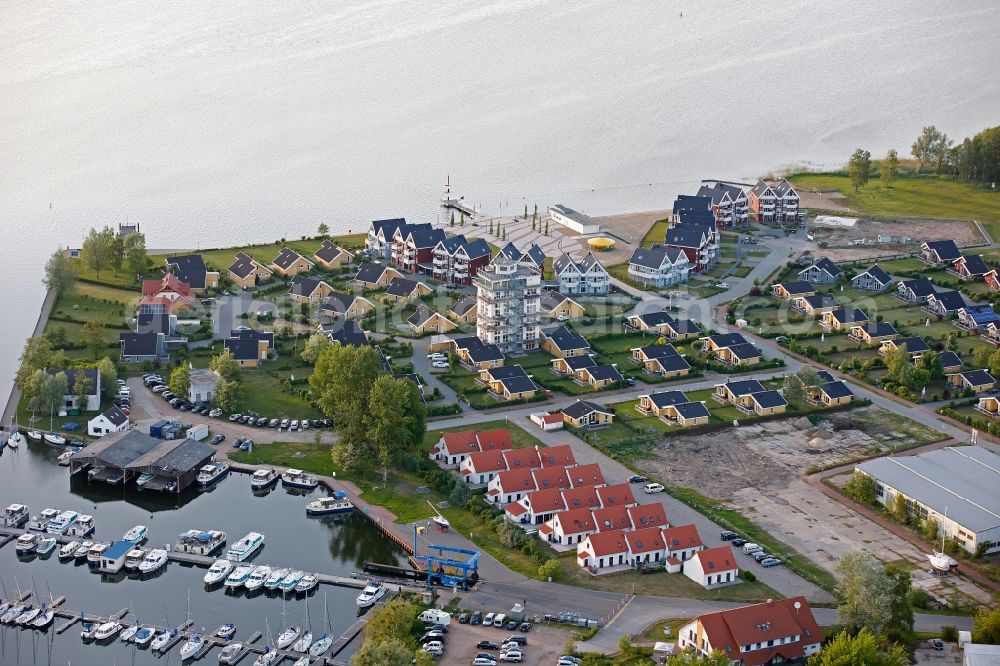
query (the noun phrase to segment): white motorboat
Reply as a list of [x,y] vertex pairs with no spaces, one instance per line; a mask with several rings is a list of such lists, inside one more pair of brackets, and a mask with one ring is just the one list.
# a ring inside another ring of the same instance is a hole
[[29,509],[26,505],[20,504],[10,504],[0,516],[0,527],[20,527],[29,521],[30,518]]
[[130,529],[123,535],[122,539],[130,542],[134,544],[138,544],[142,542],[147,538],[148,530],[146,526],[142,525],[136,525]]
[[213,564],[206,573],[204,577],[204,581],[206,585],[215,585],[225,580],[233,570],[234,566],[231,562],[225,559],[220,559],[213,563]]
[[193,657],[201,650],[204,645],[204,640],[200,635],[195,634],[181,647],[180,654],[183,661]]
[[199,471],[197,478],[198,485],[203,488],[214,484],[227,474],[229,470],[229,463],[225,461],[219,461],[204,465]]
[[70,450],[62,453],[57,457],[57,461],[59,465],[64,466],[70,466],[70,459],[75,453],[74,451]]
[[128,642],[132,640],[138,632],[140,628],[139,624],[134,624],[129,626],[123,630],[120,636],[120,642]]
[[255,569],[254,565],[244,564],[240,564],[230,573],[225,580],[225,587],[232,589],[236,589],[243,586]]
[[80,513],[73,511],[62,511],[48,522],[46,529],[46,533],[63,535],[67,533],[80,517]]
[[263,534],[256,532],[250,532],[227,550],[227,559],[234,561],[243,561],[249,558],[263,546],[265,538]]
[[306,513],[310,516],[321,516],[352,512],[355,507],[347,498],[345,493],[339,491],[332,497],[323,497],[308,503],[306,507]]
[[292,646],[293,651],[301,653],[306,653],[312,644],[313,638],[311,631],[306,630],[301,636]]
[[138,571],[142,574],[149,574],[157,571],[166,565],[168,560],[168,555],[166,551],[162,549],[153,549],[147,554],[138,567]]
[[276,471],[272,468],[257,469],[251,476],[251,487],[253,491],[262,491],[268,489],[278,481],[279,477]]
[[314,658],[320,657],[330,649],[333,643],[333,638],[323,633],[312,645],[309,650],[309,655]]
[[215,632],[215,636],[227,640],[231,639],[235,635],[236,629],[236,625],[232,623],[228,623],[219,627],[219,629]]
[[211,555],[222,547],[226,543],[227,537],[225,531],[210,530],[206,531],[198,530],[190,530],[180,535],[175,545],[174,550],[178,552],[195,554],[200,555]]
[[284,579],[292,570],[285,568],[274,569],[265,582],[265,588],[269,590],[276,589]]
[[304,575],[295,588],[295,592],[299,594],[304,594],[309,592],[318,586],[319,582],[318,578],[312,574]]
[[104,543],[94,543],[87,552],[86,559],[89,566],[96,567],[99,565],[102,554],[109,548],[110,544]]
[[60,548],[58,555],[59,559],[63,560],[73,558],[75,551],[80,547],[80,543],[75,541],[71,541]]
[[280,650],[286,649],[296,641],[301,636],[301,629],[295,625],[291,625],[281,632],[278,636],[276,643],[277,648]]
[[254,663],[254,666],[271,666],[282,658],[279,652],[273,650],[269,650],[267,646],[264,647],[266,651],[257,658]]
[[67,440],[62,436],[55,432],[51,432],[44,434],[43,439],[48,443],[59,446],[65,445]]
[[283,486],[308,490],[314,490],[318,485],[318,481],[314,475],[297,469],[287,469],[281,476],[281,481]]
[[93,640],[98,624],[89,622],[83,622],[81,632],[81,639],[85,641]]
[[151,641],[151,649],[155,651],[162,651],[165,646],[170,642],[173,636],[177,632],[177,628],[170,631],[164,631],[155,635]]
[[45,609],[32,621],[31,626],[37,629],[43,629],[49,626],[54,621],[55,615],[55,611],[51,609]]
[[254,591],[262,588],[264,584],[271,572],[271,568],[267,566],[257,566],[244,584],[247,591]]
[[57,543],[55,538],[49,537],[44,537],[39,540],[35,550],[38,555],[46,555],[55,549]]
[[292,666],[309,666],[310,660],[309,655],[304,655],[298,659],[294,662],[293,662]]
[[143,646],[149,643],[155,637],[155,629],[151,626],[142,626],[137,632],[134,639],[134,643],[139,646]]
[[127,553],[125,559],[124,566],[127,571],[137,571],[140,565],[147,555],[147,550],[140,548],[134,548]]
[[356,599],[357,606],[360,608],[367,608],[372,606],[384,597],[389,591],[380,581],[370,581]]
[[32,531],[41,532],[45,532],[50,521],[54,518],[59,515],[59,511],[51,508],[46,508],[40,512],[37,516],[32,517],[28,524],[28,529]]
[[122,625],[117,622],[111,621],[99,625],[94,632],[93,636],[95,640],[99,641],[108,639],[116,635],[120,631],[122,630]]
[[94,532],[96,527],[94,517],[90,515],[80,515],[74,523],[69,528],[66,533],[68,536],[85,538]]
[[73,555],[76,561],[85,561],[89,553],[90,549],[95,543],[92,541],[83,541]]
[[38,431],[34,430],[30,430],[26,433],[30,439],[37,441],[42,441],[42,433]]
[[18,554],[28,554],[32,553],[36,550],[38,543],[41,539],[40,535],[33,533],[25,533],[18,537],[15,544],[15,549]]
[[305,573],[301,571],[292,571],[279,583],[278,588],[280,590],[284,593],[289,593],[293,592],[300,581],[304,577]]
[[219,654],[218,659],[221,664],[230,664],[242,653],[244,648],[242,643],[236,642],[237,643],[232,643],[224,647]]

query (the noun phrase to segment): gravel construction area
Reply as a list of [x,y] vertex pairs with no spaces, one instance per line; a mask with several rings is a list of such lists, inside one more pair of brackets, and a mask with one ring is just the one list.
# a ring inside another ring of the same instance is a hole
[[[822,250],[823,255],[834,261],[848,261],[900,253],[915,252],[923,241],[953,239],[961,247],[979,244],[986,242],[973,223],[963,220],[911,219],[878,220],[874,221],[861,219],[852,227],[838,227],[809,224],[810,233],[814,235],[817,242],[824,241],[830,245]],[[879,235],[890,235],[893,242],[876,244]],[[871,240],[873,244],[851,245],[852,241]],[[913,240],[906,245],[898,241],[905,235]]]
[[[443,666],[469,665],[478,652],[487,652],[498,658],[501,652],[476,649],[478,641],[487,640],[500,644],[504,638],[518,632],[512,632],[501,628],[467,624],[463,625],[454,620],[450,625],[445,644],[444,654],[436,661]],[[572,632],[562,627],[535,624],[525,636],[529,639],[523,650],[524,661],[520,663],[527,665],[553,665],[564,652],[567,642],[572,639]]]

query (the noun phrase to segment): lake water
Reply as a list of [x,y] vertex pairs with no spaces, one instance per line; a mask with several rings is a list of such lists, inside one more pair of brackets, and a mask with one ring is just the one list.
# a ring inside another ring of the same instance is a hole
[[[264,496],[255,496],[250,489],[248,475],[232,474],[208,492],[189,491],[180,502],[162,493],[130,491],[74,478],[71,491],[68,468],[56,466],[57,449],[43,444],[32,444],[16,452],[5,450],[0,455],[0,505],[25,502],[35,514],[45,508],[70,509],[94,515],[97,521],[96,539],[113,540],[137,523],[149,526],[148,548],[176,542],[177,535],[189,529],[218,529],[226,531],[230,545],[249,531],[262,531],[266,537],[265,547],[254,557],[255,562],[346,576],[361,569],[365,560],[405,565],[404,551],[375,530],[368,519],[359,514],[318,519],[305,516],[306,496],[277,488]],[[281,631],[283,610],[287,624],[311,625],[314,635],[324,634],[324,599],[329,606],[330,633],[337,637],[356,619],[355,590],[323,584],[308,597],[288,598],[283,606],[280,596],[261,594],[247,599],[244,592],[229,595],[222,589],[206,590],[202,579],[206,569],[170,563],[154,578],[147,580],[125,577],[110,578],[91,572],[85,564],[61,563],[55,551],[45,560],[20,561],[11,543],[0,550],[0,580],[9,595],[32,587],[45,597],[66,595],[66,608],[108,615],[130,605],[143,623],[175,626],[184,620],[190,592],[191,617],[196,628],[205,627],[209,632],[226,622],[236,622],[238,639],[269,626],[274,637]],[[47,633],[0,627],[0,664],[75,664],[82,665],[180,663],[178,646],[159,660],[147,649],[140,651],[116,641],[106,646],[81,643],[79,625],[56,637],[53,627]],[[215,663],[217,651],[205,658]]]
[[207,246],[312,233],[321,221],[337,231],[360,230],[375,216],[434,220],[446,174],[457,191],[488,212],[561,202],[594,214],[663,208],[702,178],[749,178],[805,160],[814,165],[840,165],[858,145],[880,155],[893,146],[903,154],[923,125],[933,124],[959,138],[997,121],[1000,12],[992,1],[899,3],[782,1],[753,6],[736,0],[603,3],[471,0],[437,3],[304,0],[297,2],[175,0],[171,2],[8,0],[0,13],[0,253],[5,270],[0,293],[5,312],[0,359],[0,386],[8,381],[41,299],[41,265],[56,244],[77,246],[86,227],[129,221],[140,223],[151,247]]

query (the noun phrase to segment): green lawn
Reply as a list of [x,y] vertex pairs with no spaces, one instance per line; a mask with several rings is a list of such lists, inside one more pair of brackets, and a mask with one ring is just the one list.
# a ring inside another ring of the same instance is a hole
[[629,276],[628,271],[629,263],[625,262],[605,267],[612,277],[616,278],[637,289],[648,291],[659,291],[656,287],[648,285],[635,281]]
[[787,178],[795,185],[802,188],[839,189],[847,199],[849,206],[860,212],[882,215],[909,216],[955,219],[975,219],[995,227],[1000,225],[1000,193],[983,188],[935,176],[902,176],[888,189],[875,179],[855,193],[846,173],[799,173]]
[[[269,418],[312,419],[324,416],[319,411],[304,399],[293,393],[276,378],[268,374],[262,369],[244,369],[241,374],[245,389],[245,397],[242,408],[242,412],[256,412]],[[295,387],[304,390],[308,388],[307,384]],[[296,374],[297,379],[307,376]]]
[[663,244],[669,224],[669,220],[663,219],[655,222],[646,233],[643,237],[641,243],[642,247],[650,247],[655,243]]

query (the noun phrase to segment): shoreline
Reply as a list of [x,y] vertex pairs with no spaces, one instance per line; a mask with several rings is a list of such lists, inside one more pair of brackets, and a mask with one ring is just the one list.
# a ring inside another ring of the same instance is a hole
[[[44,331],[49,319],[56,297],[55,293],[50,289],[48,289],[42,303],[38,317],[30,337],[39,337]],[[0,424],[3,428],[7,428],[16,411],[17,406],[22,396],[22,391],[12,382],[11,388],[1,419]]]

